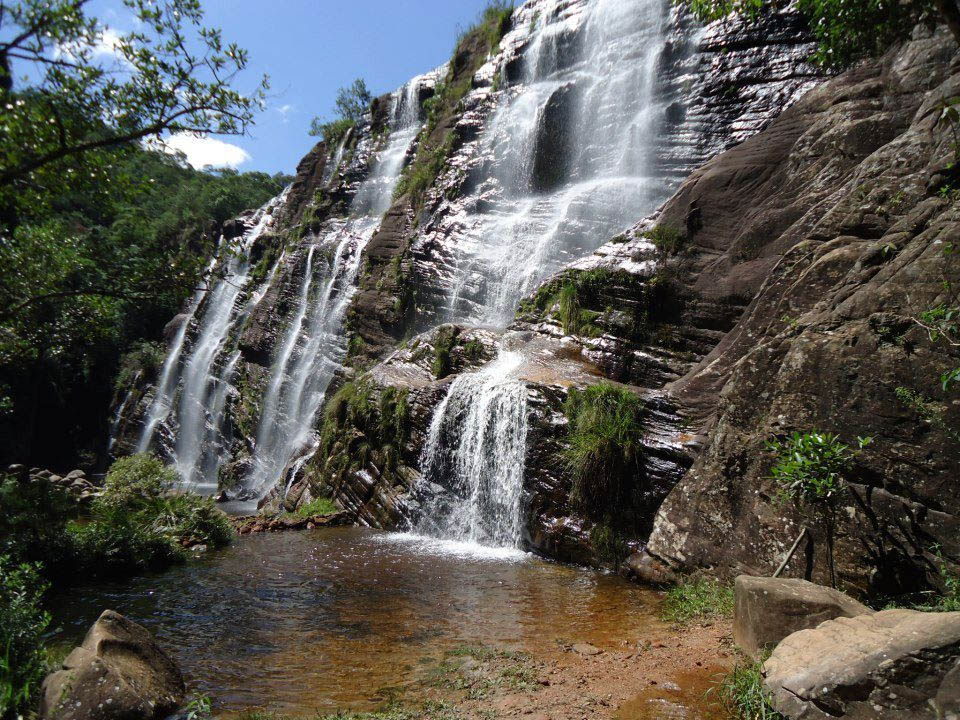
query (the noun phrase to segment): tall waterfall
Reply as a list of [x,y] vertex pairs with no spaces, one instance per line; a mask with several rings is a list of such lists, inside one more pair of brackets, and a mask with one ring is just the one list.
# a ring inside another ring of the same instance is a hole
[[436,537],[502,547],[520,547],[522,526],[520,514],[526,449],[527,419],[527,388],[513,374],[523,362],[521,353],[504,351],[496,359],[477,372],[457,376],[433,416],[421,464],[426,485],[421,488],[421,515],[415,528],[418,532]]
[[[479,152],[488,159],[486,176],[478,180],[457,221],[462,231],[455,240],[455,271],[448,299],[447,320],[505,327],[513,318],[518,301],[568,262],[590,252],[655,207],[670,194],[668,183],[653,176],[653,159],[665,103],[657,96],[656,69],[665,45],[670,3],[666,0],[587,0],[577,16],[563,0],[518,9],[514,18],[517,33],[529,33],[522,51],[520,81],[506,91],[479,143]],[[517,353],[503,352],[496,361],[475,373],[457,377],[432,418],[429,440],[421,461],[423,479],[419,531],[446,539],[468,540],[501,547],[518,547],[522,530],[521,507],[526,452],[526,391],[522,382],[510,377],[522,360]]]
[[297,298],[297,308],[286,330],[278,353],[273,361],[257,435],[253,468],[244,483],[247,489],[258,496],[268,491],[289,473],[295,461],[313,452],[317,443],[313,425],[328,385],[346,354],[345,339],[340,327],[354,291],[364,249],[378,227],[383,214],[389,208],[394,189],[410,147],[419,132],[419,78],[395,93],[390,135],[386,147],[379,153],[370,173],[360,186],[351,204],[350,215],[312,243],[306,253],[304,274]]
[[543,4],[529,21],[517,11],[517,33],[533,32],[523,49],[521,79],[507,91],[478,144],[491,169],[463,204],[468,210],[459,221],[464,232],[457,239],[456,266],[446,312],[449,320],[505,326],[511,321],[518,301],[566,263],[591,251],[653,209],[670,194],[667,182],[653,176],[653,158],[666,102],[657,96],[656,70],[666,42],[670,2],[666,0],[589,0],[575,17],[566,12],[568,2],[557,0]]
[[[219,443],[228,386],[238,358],[236,353],[225,359],[230,330],[247,315],[259,294],[244,302],[250,267],[248,253],[255,240],[272,226],[276,210],[283,206],[288,190],[258,209],[250,226],[234,248],[221,239],[221,249],[227,257],[210,265],[211,276],[216,278],[210,290],[200,290],[192,298],[161,369],[155,395],[145,418],[137,449],[140,453],[149,448],[160,424],[168,424],[176,435],[172,452],[175,466],[184,482],[191,488],[202,491],[215,490],[220,457]],[[187,347],[188,330],[195,319],[198,323],[195,340]]]

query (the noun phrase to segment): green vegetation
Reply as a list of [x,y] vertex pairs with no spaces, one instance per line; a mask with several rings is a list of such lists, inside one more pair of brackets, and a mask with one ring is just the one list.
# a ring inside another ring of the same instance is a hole
[[[249,62],[246,51],[224,40],[219,30],[204,27],[199,0],[125,0],[137,30],[117,35],[89,13],[89,4],[70,0],[13,0],[0,11],[0,133],[3,157],[0,167],[0,368],[0,458],[47,465],[93,464],[93,448],[99,445],[120,355],[144,340],[155,340],[186,297],[206,281],[204,272],[222,221],[277,194],[286,180],[259,173],[199,172],[185,166],[183,157],[144,149],[141,141],[185,133],[243,134],[265,98],[266,80],[240,91],[231,86]],[[59,442],[42,444],[42,460],[36,436],[41,431]],[[110,38],[113,54],[102,53],[105,36]]]
[[164,345],[159,342],[140,341],[133,344],[132,349],[121,356],[119,363],[119,368],[115,382],[115,388],[119,391],[129,388],[134,382],[137,377],[145,378],[151,378],[155,377],[163,363],[166,353]]
[[313,500],[297,509],[296,514],[302,518],[309,518],[336,514],[339,510],[332,500],[328,498],[321,497]]
[[[917,24],[946,22],[955,37],[960,41],[960,11],[952,0],[862,0],[854,3],[843,0],[798,0],[797,8],[808,20],[820,46],[813,58],[816,62],[833,67],[844,67],[861,58],[880,55],[896,42],[906,39]],[[734,12],[739,12],[752,19],[779,5],[775,0],[676,0],[689,6],[698,17],[705,20],[722,18]]]
[[688,239],[685,233],[672,225],[662,223],[643,233],[643,237],[651,241],[659,251],[667,255],[675,255],[684,249]]
[[313,117],[309,132],[310,136],[319,136],[329,145],[339,142],[346,133],[355,126],[369,107],[372,101],[372,97],[363,79],[358,78],[349,86],[339,88],[335,104],[336,116],[333,120],[325,121],[318,117]]
[[616,526],[614,518],[608,515],[602,521],[597,523],[590,531],[590,544],[597,557],[601,562],[612,566],[615,570],[619,569],[621,563],[630,553],[627,536]]
[[666,621],[683,625],[699,619],[728,618],[733,617],[734,603],[733,587],[707,577],[686,577],[678,584],[667,591],[663,608],[663,616]]
[[417,151],[413,161],[405,168],[394,191],[395,199],[408,194],[417,207],[422,207],[427,191],[436,181],[456,141],[455,131],[440,127],[456,114],[460,102],[471,90],[473,76],[499,44],[504,34],[509,30],[514,3],[503,0],[492,0],[480,14],[477,23],[458,37],[446,78],[437,87],[433,96],[423,103],[428,118],[419,137]]
[[573,477],[570,498],[574,505],[591,514],[601,514],[621,503],[642,476],[644,425],[645,408],[642,400],[627,388],[606,382],[600,382],[583,390],[571,389],[565,405],[565,412],[569,422],[569,446],[565,454],[567,463]]
[[785,440],[774,440],[767,443],[767,448],[778,456],[771,471],[772,477],[777,484],[783,501],[812,510],[819,515],[825,527],[827,537],[829,570],[832,585],[836,586],[834,562],[834,535],[838,502],[841,495],[847,489],[847,479],[853,469],[855,457],[872,441],[869,437],[857,439],[858,449],[854,450],[842,443],[836,434],[814,431],[805,433],[795,432]]
[[[138,30],[121,34],[109,33],[104,23],[86,14],[86,4],[68,0],[16,0],[4,4],[0,20],[4,41],[0,43],[0,107],[2,111],[3,160],[0,175],[0,220],[12,230],[19,218],[33,216],[50,207],[61,196],[101,188],[120,152],[134,152],[139,141],[166,133],[242,135],[247,132],[266,97],[267,78],[242,93],[230,84],[248,66],[248,52],[232,43],[225,43],[219,30],[202,26],[203,13],[199,0],[126,0],[125,5]],[[110,38],[112,59],[102,59],[103,38]]]
[[81,516],[76,505],[60,490],[47,481],[24,482],[8,476],[0,481],[0,499],[5,510],[0,516],[0,553],[9,556],[15,563],[39,563],[45,576],[52,582],[68,584],[82,578],[124,576],[146,571],[161,570],[185,559],[181,546],[203,544],[216,548],[228,544],[233,538],[232,524],[211,499],[177,492],[178,477],[153,456],[144,454],[121,459],[112,466],[106,478],[102,496],[95,500],[88,514]]
[[649,278],[621,271],[600,267],[585,271],[568,271],[541,286],[533,297],[521,301],[517,315],[535,322],[550,315],[561,324],[565,333],[586,337],[596,337],[603,334],[603,324],[608,322],[613,303],[621,306],[631,325],[629,332],[636,340],[645,339],[651,330],[674,318],[681,312],[683,305],[680,291],[672,273],[665,270]]
[[215,548],[230,542],[233,536],[232,524],[210,499],[176,492],[177,475],[151,455],[137,455],[117,461],[106,476],[102,496],[95,500],[88,514],[81,514],[78,505],[47,480],[30,481],[0,476],[0,615],[0,718],[32,709],[39,684],[49,667],[41,640],[51,618],[39,608],[48,583],[55,583],[61,588],[75,582],[104,577],[121,577],[146,571],[162,570],[186,558],[182,546],[202,543]]
[[364,467],[372,460],[385,476],[396,470],[409,430],[408,390],[391,387],[376,390],[370,378],[362,377],[343,385],[326,406],[321,429],[320,455],[323,459],[322,472],[329,483],[338,482],[349,472]]
[[434,375],[437,379],[441,379],[450,374],[452,368],[451,357],[451,352],[458,342],[453,328],[445,327],[439,330],[437,334],[437,338],[434,345],[434,358],[431,369]]
[[713,688],[709,692],[715,695],[721,704],[735,720],[788,720],[773,708],[768,694],[763,687],[762,667],[766,657],[758,661],[742,660]]
[[36,565],[16,562],[6,555],[0,555],[0,718],[12,718],[25,716],[33,709],[34,698],[47,671],[47,657],[42,645],[42,637],[50,622],[50,615],[41,609],[41,601],[47,587]]

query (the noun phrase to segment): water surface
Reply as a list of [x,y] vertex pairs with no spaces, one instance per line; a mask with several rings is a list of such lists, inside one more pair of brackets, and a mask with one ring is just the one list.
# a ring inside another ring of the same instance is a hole
[[102,610],[109,607],[148,627],[182,667],[191,690],[211,694],[220,709],[229,711],[256,707],[296,714],[339,708],[369,708],[379,703],[378,689],[415,680],[430,658],[438,659],[444,651],[465,644],[486,644],[538,653],[556,649],[558,643],[589,642],[602,648],[618,648],[660,625],[657,594],[615,576],[545,561],[516,550],[489,550],[473,545],[353,528],[244,536],[229,548],[159,575],[74,590],[56,602],[54,612],[62,640],[79,641]]

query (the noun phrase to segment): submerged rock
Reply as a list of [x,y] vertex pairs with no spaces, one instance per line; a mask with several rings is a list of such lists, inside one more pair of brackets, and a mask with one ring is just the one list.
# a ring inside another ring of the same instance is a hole
[[776,645],[784,638],[799,630],[817,627],[823,622],[840,617],[854,617],[875,612],[840,591],[803,580],[740,575],[735,582],[734,641],[742,650],[755,657]]
[[157,644],[146,629],[111,610],[106,610],[89,630],[81,646],[74,649],[64,661],[61,669],[47,676],[43,684],[40,714],[44,720],[155,720],[166,717],[182,703],[185,693],[184,681],[176,664]]
[[897,609],[851,618],[840,618],[823,623],[819,627],[794,633],[780,643],[764,666],[765,686],[776,709],[794,720],[825,720],[829,718],[884,720],[921,720],[956,717],[960,707],[957,702],[958,661],[960,657],[960,613],[928,613]]

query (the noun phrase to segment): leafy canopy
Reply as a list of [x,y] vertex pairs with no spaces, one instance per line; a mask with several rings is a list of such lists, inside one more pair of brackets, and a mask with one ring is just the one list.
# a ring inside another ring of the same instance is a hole
[[319,117],[313,118],[309,132],[310,136],[319,136],[329,144],[339,141],[362,117],[370,105],[373,99],[363,79],[357,78],[350,86],[342,87],[338,90],[337,98],[335,104],[335,119],[328,121],[323,120]]
[[[119,34],[84,12],[89,0],[0,0],[0,33],[5,39],[0,46],[0,202],[9,220],[15,214],[28,213],[49,202],[54,191],[101,181],[112,161],[110,150],[166,133],[245,134],[263,103],[268,83],[265,76],[246,93],[231,86],[248,64],[248,51],[224,41],[220,30],[202,26],[203,13],[199,0],[122,0],[137,22],[138,30]],[[40,68],[32,74],[18,75],[20,68]]]

